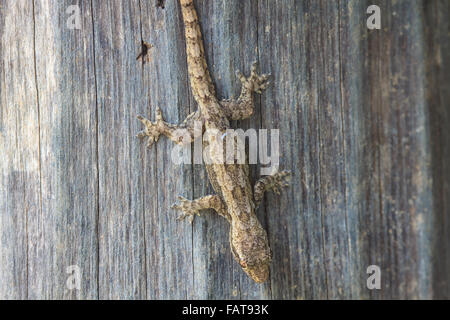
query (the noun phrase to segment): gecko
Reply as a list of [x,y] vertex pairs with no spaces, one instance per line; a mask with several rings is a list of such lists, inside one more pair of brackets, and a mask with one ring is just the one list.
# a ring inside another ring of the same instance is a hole
[[[278,194],[283,187],[287,187],[290,173],[286,171],[277,172],[259,179],[252,188],[250,181],[248,164],[227,164],[213,161],[209,164],[205,164],[209,180],[216,194],[205,196],[192,201],[180,196],[178,202],[171,207],[182,212],[178,219],[189,217],[191,224],[195,215],[199,215],[202,210],[211,209],[228,221],[230,226],[229,239],[232,255],[249,277],[259,284],[268,280],[269,276],[272,253],[266,232],[256,216],[256,210],[261,202],[266,191],[273,191]],[[139,115],[137,118],[143,123],[145,129],[137,134],[138,138],[148,138],[148,147],[158,140],[161,135],[165,136],[177,144],[191,143],[206,130],[217,130],[223,135],[230,126],[230,121],[249,118],[254,113],[254,92],[261,94],[268,86],[270,74],[258,75],[256,62],[252,64],[250,76],[246,77],[239,71],[235,72],[241,83],[241,95],[236,99],[218,100],[206,61],[199,19],[194,4],[194,0],[179,0],[184,24],[188,71],[193,96],[198,106],[197,110],[189,115],[181,124],[177,125],[166,122],[163,118],[161,109],[156,107],[156,121],[151,121]],[[203,150],[213,159],[222,153],[224,149],[223,139],[216,139],[212,138],[207,145],[203,145]],[[175,133],[179,129],[187,130],[190,134],[190,138],[180,140]],[[194,121],[200,121],[202,130],[194,130]]]

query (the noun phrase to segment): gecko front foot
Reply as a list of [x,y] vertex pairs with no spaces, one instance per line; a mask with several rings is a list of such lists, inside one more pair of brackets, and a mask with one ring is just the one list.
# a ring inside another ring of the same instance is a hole
[[252,65],[251,69],[251,73],[249,77],[248,78],[243,75],[240,71],[236,71],[237,76],[241,82],[243,87],[249,90],[256,92],[260,94],[263,92],[261,91],[266,89],[270,83],[268,80],[270,76],[270,74],[264,74],[260,76],[257,72],[257,62],[255,61]]
[[200,216],[200,211],[208,209],[214,209],[217,213],[225,218],[229,221],[231,221],[231,219],[227,212],[226,208],[220,197],[216,195],[209,195],[193,200],[188,200],[183,197],[178,197],[181,203],[172,205],[172,209],[177,209],[183,212],[178,218],[179,221],[189,216],[189,221],[192,223],[195,216],[196,215]]
[[149,137],[147,147],[151,147],[153,143],[158,141],[161,134],[163,132],[165,123],[162,116],[161,109],[158,107],[156,110],[156,120],[157,121],[153,122],[139,115],[139,116],[136,117],[144,124],[146,128],[142,131],[137,134],[137,137],[140,138]]
[[199,206],[197,201],[196,200],[192,201],[180,196],[179,197],[178,197],[181,203],[172,205],[171,209],[181,210],[182,214],[176,219],[178,220],[182,220],[186,218],[187,217],[189,218],[189,222],[192,223],[194,219],[195,215],[196,215],[200,216],[200,212],[203,208]]

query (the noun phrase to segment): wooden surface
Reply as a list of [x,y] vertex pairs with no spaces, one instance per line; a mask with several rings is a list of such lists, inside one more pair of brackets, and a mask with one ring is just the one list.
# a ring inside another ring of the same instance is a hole
[[[248,73],[252,60],[259,59],[262,71],[273,73],[273,85],[258,99],[254,118],[233,124],[243,128],[280,129],[281,168],[293,171],[292,185],[280,196],[267,194],[257,214],[268,231],[274,256],[270,281],[261,286],[251,282],[230,255],[227,221],[214,214],[206,214],[192,224],[176,221],[177,213],[170,208],[179,194],[191,199],[212,192],[203,165],[175,165],[170,159],[173,144],[164,138],[149,151],[134,135],[142,128],[135,115],[140,114],[154,119],[155,107],[160,106],[166,119],[176,124],[196,108],[189,89],[182,24],[177,0],[167,0],[165,10],[157,9],[154,1],[100,1],[0,0],[0,299],[286,299],[450,298],[450,26],[450,4],[447,0],[399,1],[203,0],[196,1],[204,36],[207,59],[221,99],[238,95],[240,84],[233,71],[240,69]],[[371,3],[381,6],[382,30],[367,30],[366,10]],[[71,30],[66,26],[68,6],[78,4],[81,10],[81,30]],[[366,286],[368,265],[381,267],[381,290],[369,290]],[[81,271],[81,290],[69,290],[67,267],[77,265]],[[142,39],[154,45],[145,66],[136,60]],[[252,180],[256,180],[259,167],[254,165]]]

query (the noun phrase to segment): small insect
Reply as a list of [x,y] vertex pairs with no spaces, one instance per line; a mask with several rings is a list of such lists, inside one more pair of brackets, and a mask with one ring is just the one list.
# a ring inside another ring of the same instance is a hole
[[161,7],[163,10],[165,7],[165,0],[157,0],[157,7]]
[[139,60],[141,57],[142,59],[143,64],[145,64],[145,61],[148,60],[148,50],[153,47],[153,45],[146,42],[142,40],[141,45],[142,45],[142,49],[141,53],[137,56],[136,60]]

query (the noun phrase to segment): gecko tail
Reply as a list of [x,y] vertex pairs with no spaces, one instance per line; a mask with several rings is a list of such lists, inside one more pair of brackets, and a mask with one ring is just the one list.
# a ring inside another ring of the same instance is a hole
[[197,12],[195,8],[193,0],[180,0],[181,7],[184,25],[185,25],[186,48],[188,64],[188,69],[192,91],[197,102],[206,100],[215,95],[215,89],[208,70],[204,49],[201,30]]

